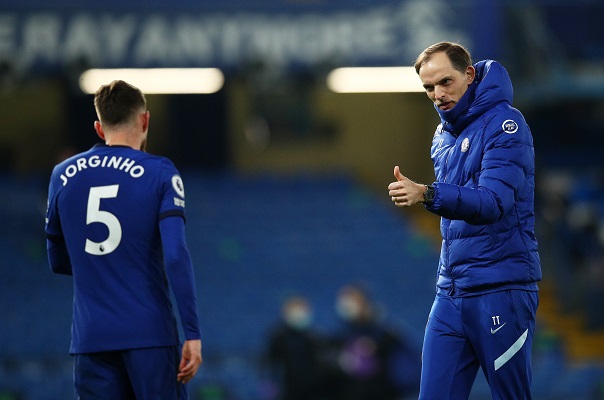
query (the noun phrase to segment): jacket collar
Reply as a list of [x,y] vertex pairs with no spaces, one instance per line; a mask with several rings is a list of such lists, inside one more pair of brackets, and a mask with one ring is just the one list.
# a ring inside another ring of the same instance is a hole
[[454,108],[445,111],[441,110],[435,105],[434,106],[440,116],[443,129],[456,136],[458,136],[468,125],[495,105],[501,102],[506,102],[512,105],[513,95],[513,89],[510,77],[504,67],[496,61],[492,60],[482,60],[473,65],[476,70],[476,74],[475,78]]

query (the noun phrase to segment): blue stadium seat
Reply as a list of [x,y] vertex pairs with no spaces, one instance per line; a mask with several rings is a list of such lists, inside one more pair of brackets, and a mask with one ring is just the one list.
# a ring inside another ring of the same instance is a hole
[[[228,391],[231,399],[260,399],[264,390],[260,365],[268,332],[278,320],[281,302],[290,294],[304,294],[313,303],[317,327],[325,332],[336,330],[339,325],[333,305],[339,287],[352,282],[364,282],[384,311],[384,317],[420,347],[427,315],[433,299],[437,254],[428,237],[413,232],[411,221],[380,196],[369,192],[346,175],[242,176],[233,174],[188,172],[183,174],[187,192],[187,235],[195,269],[204,346],[204,363],[200,377],[191,384],[192,393],[198,393],[205,387]],[[14,368],[8,370],[0,365],[0,390],[12,389],[24,391],[24,397],[39,400],[72,397],[70,359],[68,355],[72,292],[70,277],[52,275],[47,265],[43,229],[43,206],[46,188],[38,180],[20,181],[10,177],[0,177],[0,193],[10,199],[15,186],[21,195],[0,216],[9,229],[0,230],[0,307],[3,311],[0,327],[0,360],[17,360]],[[537,392],[544,390],[554,378],[559,392],[584,394],[602,378],[602,369],[593,367],[570,371],[563,377],[545,369],[548,363],[536,363],[534,373]],[[488,393],[488,387],[479,377],[474,397]],[[543,398],[552,398],[549,391]]]

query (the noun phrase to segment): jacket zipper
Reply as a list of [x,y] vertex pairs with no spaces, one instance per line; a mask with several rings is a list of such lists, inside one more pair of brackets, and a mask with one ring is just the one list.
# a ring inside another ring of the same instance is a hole
[[[444,239],[445,243],[445,250],[446,252],[445,257],[446,267],[450,274],[452,272],[449,266],[450,265],[449,260],[449,242],[448,235],[449,233],[450,221],[444,233],[445,235]],[[443,179],[444,184],[445,183],[447,182],[448,170],[448,162],[451,156],[452,151],[453,153],[454,146],[452,146],[447,153],[447,156],[445,160]]]
[[[450,254],[449,247],[449,239],[448,239],[450,227],[450,220],[444,232],[445,250],[445,258],[446,268],[451,278],[451,285],[448,291],[449,295],[453,295],[455,292],[455,283],[453,279],[452,268],[450,267],[449,254]],[[455,146],[452,146],[447,153],[447,156],[445,160],[444,167],[443,182],[446,183],[448,174],[448,163],[452,153],[454,150]]]

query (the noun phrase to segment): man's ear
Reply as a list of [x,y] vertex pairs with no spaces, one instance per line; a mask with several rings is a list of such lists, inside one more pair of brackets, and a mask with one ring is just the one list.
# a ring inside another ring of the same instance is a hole
[[150,113],[148,110],[146,112],[142,114],[142,126],[143,132],[147,132],[149,127]]
[[103,130],[103,128],[100,122],[99,121],[95,121],[94,123],[94,127],[96,131],[98,136],[104,141],[106,140],[105,138],[105,134]]
[[470,85],[474,80],[476,75],[476,71],[474,67],[472,66],[468,66],[466,70],[466,76],[467,84]]

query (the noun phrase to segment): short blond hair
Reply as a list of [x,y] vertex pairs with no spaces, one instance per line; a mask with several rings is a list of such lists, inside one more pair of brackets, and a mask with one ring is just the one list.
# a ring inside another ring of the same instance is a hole
[[464,73],[467,67],[472,65],[472,59],[469,50],[460,44],[451,42],[443,41],[430,46],[420,53],[415,62],[414,67],[418,75],[422,66],[431,59],[432,55],[442,52],[447,55],[454,69]]

